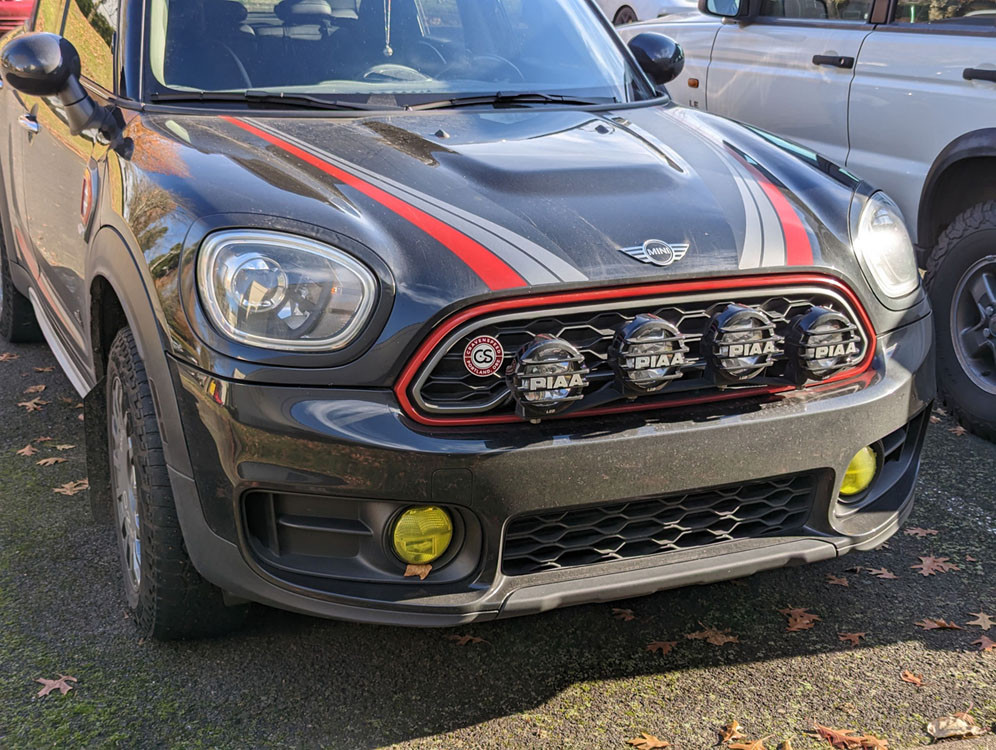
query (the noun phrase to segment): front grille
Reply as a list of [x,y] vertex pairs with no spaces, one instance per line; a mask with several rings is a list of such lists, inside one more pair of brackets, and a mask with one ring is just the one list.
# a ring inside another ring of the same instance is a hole
[[[430,417],[507,417],[515,414],[515,405],[505,381],[505,365],[495,374],[482,377],[469,372],[464,362],[464,351],[471,340],[481,336],[492,336],[502,344],[506,365],[520,348],[542,333],[566,340],[580,351],[590,372],[582,400],[572,408],[577,411],[606,404],[606,386],[611,386],[615,380],[609,350],[616,332],[641,313],[652,313],[678,327],[689,350],[679,378],[669,383],[660,393],[639,397],[639,402],[648,406],[671,399],[706,396],[720,390],[708,373],[701,341],[714,315],[732,304],[741,304],[765,313],[774,325],[774,335],[779,342],[786,336],[791,320],[817,306],[839,311],[853,322],[859,318],[846,299],[834,290],[815,285],[810,287],[780,287],[617,300],[610,302],[568,305],[556,308],[525,310],[473,319],[444,338],[411,384],[411,397],[418,411]],[[756,390],[761,386],[789,385],[785,352],[779,351],[762,378],[725,388]],[[863,358],[869,339],[867,333],[859,328],[859,340]],[[609,400],[621,400],[622,393],[608,396]]]
[[801,530],[816,499],[819,475],[812,473],[764,480],[657,498],[555,511],[518,517],[510,522],[506,530],[502,567],[507,575],[519,575],[625,559],[649,556],[731,540],[792,534]]

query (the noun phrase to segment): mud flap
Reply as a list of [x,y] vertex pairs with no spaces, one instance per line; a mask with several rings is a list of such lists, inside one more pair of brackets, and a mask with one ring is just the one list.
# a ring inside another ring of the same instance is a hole
[[86,453],[86,461],[91,509],[94,520],[98,523],[110,525],[113,521],[113,510],[109,478],[109,460],[107,430],[106,387],[106,379],[101,379],[88,393],[83,399],[84,409],[84,426]]

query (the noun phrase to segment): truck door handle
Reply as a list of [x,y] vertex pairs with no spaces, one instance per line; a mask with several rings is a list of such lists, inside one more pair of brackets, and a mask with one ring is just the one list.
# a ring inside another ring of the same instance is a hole
[[37,134],[40,130],[40,126],[35,116],[28,114],[23,114],[19,116],[18,121],[19,125],[33,134]]
[[812,61],[815,65],[835,67],[845,69],[851,69],[854,67],[855,57],[828,55],[814,55]]
[[966,80],[982,80],[996,83],[996,70],[991,70],[976,68],[966,68],[963,72],[963,78]]

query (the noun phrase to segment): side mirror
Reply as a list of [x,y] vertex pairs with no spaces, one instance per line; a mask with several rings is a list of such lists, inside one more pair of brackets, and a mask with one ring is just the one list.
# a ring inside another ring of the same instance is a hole
[[41,32],[21,35],[7,44],[0,55],[0,69],[6,82],[16,90],[28,95],[58,98],[64,107],[72,135],[78,135],[87,129],[96,128],[113,143],[117,143],[120,136],[120,129],[111,111],[98,105],[80,83],[81,66],[79,54],[69,41],[55,34]]
[[675,79],[683,70],[685,58],[682,48],[671,38],[659,33],[645,32],[635,36],[628,42],[628,46],[641,68],[645,72],[655,85],[663,85]]
[[750,7],[751,3],[747,0],[698,0],[698,9],[703,14],[727,18],[741,19],[750,15]]

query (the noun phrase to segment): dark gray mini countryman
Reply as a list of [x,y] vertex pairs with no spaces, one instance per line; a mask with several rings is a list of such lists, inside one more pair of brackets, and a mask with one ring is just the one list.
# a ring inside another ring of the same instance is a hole
[[88,471],[94,510],[114,527],[127,601],[143,634],[163,638],[201,636],[237,626],[251,602],[355,621],[444,627],[718,580],[881,545],[908,515],[934,388],[930,314],[900,212],[889,198],[824,158],[773,136],[672,104],[663,86],[682,69],[682,51],[666,37],[643,33],[624,46],[591,0],[39,0],[33,20],[1,41],[2,334],[14,342],[44,336],[85,404]]

